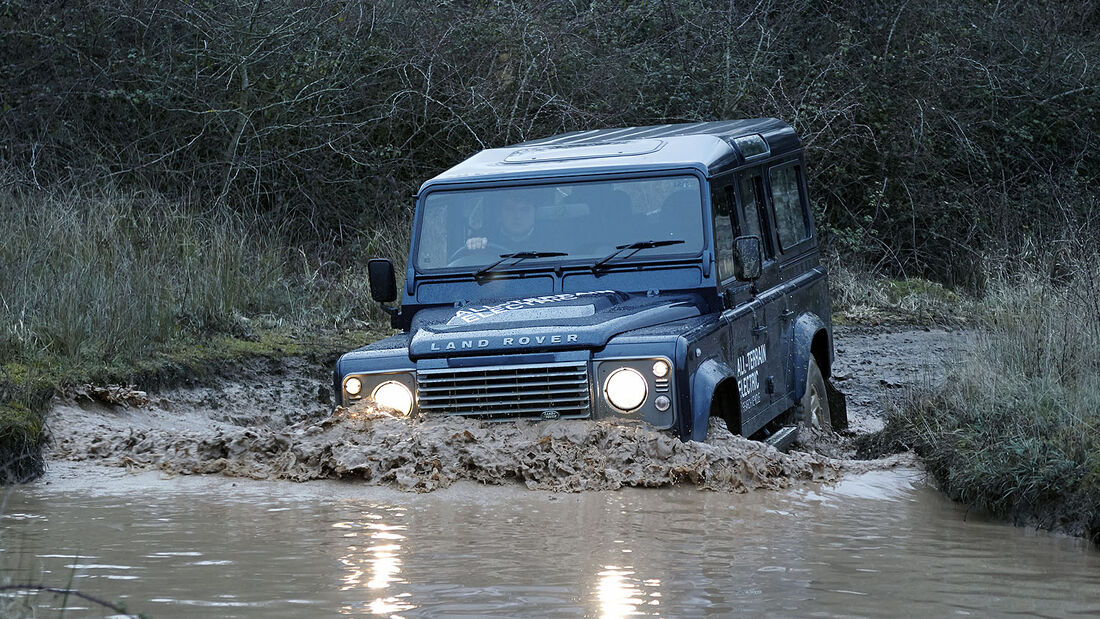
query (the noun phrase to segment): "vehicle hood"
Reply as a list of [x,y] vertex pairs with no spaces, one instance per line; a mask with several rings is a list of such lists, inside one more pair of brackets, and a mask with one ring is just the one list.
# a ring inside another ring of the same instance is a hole
[[458,307],[440,307],[421,310],[413,318],[409,351],[412,358],[444,357],[573,349],[601,349],[615,335],[632,330],[698,316],[705,312],[703,298],[695,294],[645,295],[608,291],[568,293],[518,299],[507,299]]

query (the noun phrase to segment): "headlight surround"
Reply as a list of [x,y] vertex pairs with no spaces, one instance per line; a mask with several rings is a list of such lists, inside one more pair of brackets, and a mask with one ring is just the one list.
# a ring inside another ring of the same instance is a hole
[[[610,355],[606,358],[594,357],[595,397],[597,401],[592,414],[597,418],[639,418],[658,428],[665,429],[675,425],[678,406],[675,383],[676,369],[670,356],[663,355],[645,356]],[[627,385],[638,382],[620,371],[629,369],[636,373],[634,377],[640,376],[645,386],[645,392],[640,404],[633,408],[625,408],[638,402],[638,387],[631,388]],[[663,377],[654,376],[654,367],[659,361],[667,365],[667,371]]]
[[414,397],[411,389],[406,385],[398,381],[389,380],[376,386],[370,395],[375,404],[381,407],[396,410],[404,415],[410,415],[414,402]]
[[620,411],[629,412],[636,410],[643,405],[648,395],[648,383],[641,373],[631,367],[622,367],[613,371],[608,375],[604,385],[604,396],[611,405]]

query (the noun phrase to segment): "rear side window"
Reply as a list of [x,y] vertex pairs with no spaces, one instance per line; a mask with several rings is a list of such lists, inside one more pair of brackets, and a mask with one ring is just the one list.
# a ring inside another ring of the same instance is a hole
[[772,169],[769,174],[776,221],[776,229],[781,249],[785,251],[809,237],[809,227],[801,196],[800,170],[798,165]]

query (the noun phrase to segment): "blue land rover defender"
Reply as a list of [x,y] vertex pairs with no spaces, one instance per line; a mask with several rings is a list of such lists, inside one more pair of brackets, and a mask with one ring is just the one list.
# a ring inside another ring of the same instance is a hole
[[722,417],[731,431],[786,447],[801,425],[827,429],[844,423],[844,412],[828,382],[833,354],[829,294],[808,199],[800,140],[790,126],[773,118],[574,132],[479,153],[423,184],[417,196],[412,238],[399,309],[386,306],[399,296],[393,266],[388,260],[371,260],[367,268],[373,299],[382,303],[401,333],[343,355],[335,366],[334,385],[338,405],[369,401],[406,415],[459,415],[486,420],[539,419],[638,419],[697,442],[706,438],[709,416]]

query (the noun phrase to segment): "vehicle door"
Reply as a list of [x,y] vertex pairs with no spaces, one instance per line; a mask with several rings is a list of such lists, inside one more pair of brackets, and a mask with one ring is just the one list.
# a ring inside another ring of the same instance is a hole
[[782,319],[781,314],[787,309],[784,303],[777,249],[778,245],[773,221],[769,215],[769,204],[765,179],[766,165],[741,170],[737,175],[736,192],[736,213],[741,234],[759,236],[761,240],[762,258],[761,276],[750,288],[755,302],[760,309],[753,331],[752,346],[747,346],[739,365],[746,371],[745,382],[758,384],[760,403],[757,410],[745,412],[742,422],[746,432],[750,433],[761,427],[786,408],[780,398],[784,354],[781,330],[778,326]]
[[737,175],[729,174],[711,180],[711,196],[719,293],[723,304],[722,322],[725,332],[723,336],[724,361],[736,374],[741,407],[741,428],[729,428],[735,432],[742,432],[746,420],[759,416],[771,403],[764,393],[764,386],[760,379],[760,366],[766,357],[768,345],[764,306],[753,293],[753,283],[736,280],[734,268],[733,245],[735,237],[756,232],[746,231],[741,217],[735,214],[737,207]]
[[793,367],[791,363],[796,351],[790,349],[794,342],[793,333],[794,319],[808,308],[820,312],[819,304],[814,300],[815,292],[824,281],[823,277],[813,277],[811,272],[819,263],[812,226],[801,158],[769,163],[765,177],[767,190],[768,214],[773,222],[776,254],[775,268],[778,294],[764,303],[774,307],[777,311],[769,312],[769,324],[773,324],[784,365],[776,374],[777,388],[784,409],[792,405],[801,394],[793,394]]

